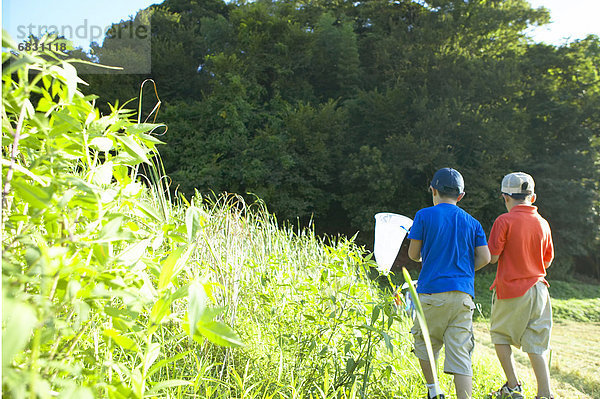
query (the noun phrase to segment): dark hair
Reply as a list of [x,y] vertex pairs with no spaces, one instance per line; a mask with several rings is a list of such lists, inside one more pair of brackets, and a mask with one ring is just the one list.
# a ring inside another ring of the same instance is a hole
[[526,200],[528,197],[532,195],[533,194],[522,193],[518,193],[510,194],[504,193],[504,194],[509,196],[515,200],[520,201]]
[[460,195],[460,193],[456,192],[459,190],[455,189],[453,190],[449,189],[451,190],[438,190],[439,196],[445,198],[456,200]]

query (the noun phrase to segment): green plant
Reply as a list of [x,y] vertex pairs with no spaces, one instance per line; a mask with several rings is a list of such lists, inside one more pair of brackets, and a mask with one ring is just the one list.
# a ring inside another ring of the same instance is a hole
[[[179,355],[165,356],[166,331],[179,331],[180,340],[186,329],[193,340],[203,343],[205,338],[219,345],[242,346],[234,331],[217,318],[223,310],[212,306],[215,288],[210,283],[187,280],[183,283],[177,278],[195,250],[203,222],[198,209],[192,205],[177,215],[159,195],[151,196],[139,178],[138,167],[143,163],[156,175],[157,145],[162,143],[152,135],[160,125],[134,122],[130,111],[112,106],[110,115],[102,116],[94,106],[94,96],[83,96],[76,86],[84,83],[77,75],[72,65],[50,52],[18,53],[14,42],[4,32],[3,37],[3,69],[2,128],[3,199],[2,204],[3,382],[3,390],[14,397],[90,397],[97,396],[142,398],[168,388],[194,384],[190,379],[162,373],[166,366],[180,359]],[[187,306],[176,305],[187,299]]]

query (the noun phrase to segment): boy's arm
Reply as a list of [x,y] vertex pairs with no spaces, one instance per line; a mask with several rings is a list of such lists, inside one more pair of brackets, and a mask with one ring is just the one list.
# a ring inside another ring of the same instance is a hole
[[545,248],[544,255],[543,259],[545,268],[547,268],[551,265],[554,258],[554,247],[551,233],[550,228],[547,222],[545,223],[546,231],[546,235],[547,237],[545,241]]
[[410,259],[416,262],[421,262],[421,256],[422,240],[419,240],[411,239],[408,251],[408,256],[409,254]]
[[506,240],[506,224],[502,217],[498,217],[494,223],[491,230],[490,235],[488,242],[491,252],[497,253],[491,255],[490,263],[497,263],[502,252],[503,252]]
[[474,262],[475,270],[478,270],[482,268],[490,262],[491,257],[489,249],[487,245],[482,245],[484,246],[479,246],[475,247],[475,257]]

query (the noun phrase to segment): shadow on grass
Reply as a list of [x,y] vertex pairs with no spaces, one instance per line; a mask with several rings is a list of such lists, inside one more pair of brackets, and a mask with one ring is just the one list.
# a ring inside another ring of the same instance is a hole
[[592,376],[584,375],[577,371],[564,371],[552,365],[550,372],[551,376],[555,379],[568,384],[580,391],[594,398],[600,398],[600,387],[597,380],[593,380]]

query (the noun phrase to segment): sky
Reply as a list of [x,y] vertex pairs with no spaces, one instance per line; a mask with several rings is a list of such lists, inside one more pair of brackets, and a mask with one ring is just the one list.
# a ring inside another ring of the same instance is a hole
[[531,35],[536,42],[544,42],[550,44],[561,45],[579,39],[583,39],[589,34],[595,34],[600,36],[600,24],[599,20],[600,12],[600,0],[529,0],[529,3],[535,8],[542,6],[550,10],[551,23],[542,27],[537,28],[531,31]]
[[46,27],[56,26],[58,31],[64,33],[65,37],[73,41],[75,45],[87,49],[91,41],[102,42],[106,30],[112,23],[127,19],[149,5],[162,2],[162,0],[2,0],[2,28],[8,31],[16,42],[22,42],[28,35],[30,31],[37,36],[42,36]]
[[[68,38],[74,41],[76,45],[87,48],[92,40],[101,41],[105,30],[113,22],[117,22],[135,14],[138,10],[163,0],[2,0],[2,27],[8,31],[17,42],[23,41],[30,31],[37,36],[46,26],[56,26]],[[534,29],[529,32],[534,40],[557,45],[561,45],[576,39],[581,39],[592,33],[600,35],[600,24],[597,19],[600,14],[600,0],[528,0],[534,8],[544,6],[551,11],[551,23],[544,27]]]

